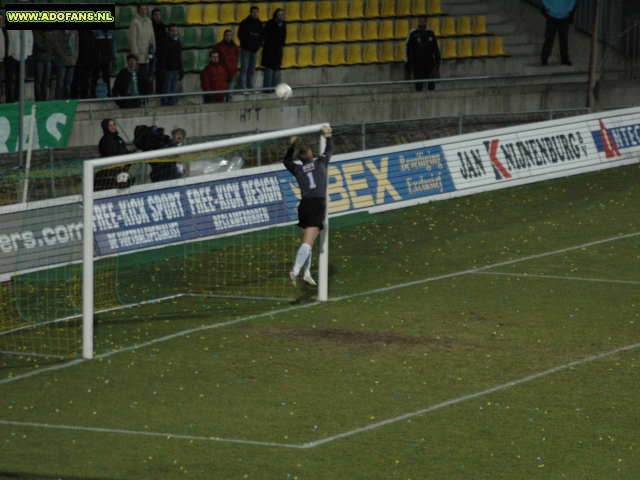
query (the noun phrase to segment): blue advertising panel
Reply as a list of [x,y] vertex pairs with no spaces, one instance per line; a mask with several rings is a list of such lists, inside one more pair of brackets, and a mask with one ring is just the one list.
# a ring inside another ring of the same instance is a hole
[[[454,191],[455,187],[449,171],[446,159],[440,146],[432,146],[383,154],[338,162],[331,162],[329,166],[329,196],[328,205],[330,213],[342,212],[388,204]],[[300,198],[297,182],[289,172],[285,170],[279,172],[280,182],[291,218],[296,216],[295,210]]]
[[161,189],[118,197],[96,200],[94,204],[94,217],[93,228],[99,255],[104,255],[210,236],[286,222],[290,219],[276,173],[270,173]]

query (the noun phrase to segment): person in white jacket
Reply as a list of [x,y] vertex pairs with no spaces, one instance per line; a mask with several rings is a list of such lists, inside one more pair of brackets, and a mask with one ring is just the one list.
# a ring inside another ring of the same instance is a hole
[[[143,82],[146,85],[151,85],[149,63],[154,58],[156,50],[156,43],[152,20],[147,15],[148,7],[142,4],[137,7],[137,13],[134,15],[129,28],[129,42],[130,52],[136,55],[138,58],[139,75],[144,76],[147,81]],[[139,94],[147,94],[151,92],[145,91]]]
[[10,103],[19,101],[19,93],[20,87],[19,83],[20,61],[21,52],[20,43],[21,32],[25,32],[24,55],[25,61],[33,54],[33,35],[31,30],[7,30],[7,42],[6,51],[7,55],[5,69],[6,67],[6,102]]

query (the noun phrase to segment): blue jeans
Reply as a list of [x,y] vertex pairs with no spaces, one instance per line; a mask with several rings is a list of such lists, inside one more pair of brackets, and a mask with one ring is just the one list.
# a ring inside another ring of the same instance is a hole
[[[176,93],[179,76],[179,72],[175,71],[170,71],[168,72],[164,72],[164,79],[163,84],[162,93]],[[176,97],[161,97],[161,106],[172,106],[176,104]]]
[[44,101],[48,100],[49,92],[49,82],[51,70],[51,61],[46,62],[35,62],[34,85],[35,101]]
[[70,99],[71,93],[71,85],[73,80],[74,72],[74,66],[56,67],[56,83],[55,100],[66,100]]
[[264,72],[264,76],[263,87],[272,89],[280,83],[280,77],[281,69],[273,69],[265,68]]
[[240,68],[239,85],[240,89],[254,88],[254,82],[253,82],[257,60],[257,52],[253,53],[243,49],[240,49],[240,60],[241,64]]

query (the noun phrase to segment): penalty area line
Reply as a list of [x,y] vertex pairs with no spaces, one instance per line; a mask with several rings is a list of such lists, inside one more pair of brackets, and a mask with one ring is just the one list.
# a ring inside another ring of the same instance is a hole
[[529,278],[546,279],[562,280],[581,281],[601,283],[610,283],[623,284],[640,285],[640,281],[632,281],[608,279],[600,279],[581,277],[571,277],[548,275],[526,274],[507,273],[499,272],[477,272],[478,274],[500,276],[509,276]]

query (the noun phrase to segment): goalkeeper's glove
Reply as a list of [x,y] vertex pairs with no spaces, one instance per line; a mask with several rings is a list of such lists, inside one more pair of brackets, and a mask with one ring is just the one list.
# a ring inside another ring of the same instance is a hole
[[331,127],[326,125],[323,125],[321,128],[323,134],[325,138],[327,138],[331,137],[332,131]]

